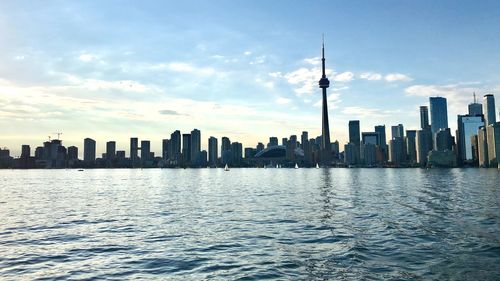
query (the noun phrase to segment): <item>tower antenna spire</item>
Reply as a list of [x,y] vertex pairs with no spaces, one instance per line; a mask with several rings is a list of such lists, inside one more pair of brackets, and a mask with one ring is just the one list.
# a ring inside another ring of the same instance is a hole
[[474,103],[476,103],[476,97],[475,90],[473,93]]
[[324,34],[322,34],[322,77],[325,78],[326,78],[325,61],[325,55],[324,44],[325,46],[324,41]]

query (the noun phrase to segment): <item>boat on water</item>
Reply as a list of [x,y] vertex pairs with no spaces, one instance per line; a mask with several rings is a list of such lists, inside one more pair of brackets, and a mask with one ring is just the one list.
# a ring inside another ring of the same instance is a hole
[[297,169],[299,169],[299,167],[297,163],[296,163],[294,168]]
[[229,171],[229,168],[227,164],[226,163],[224,170],[225,171]]
[[316,169],[319,169],[320,168],[318,162],[316,165]]
[[84,169],[78,169],[78,171],[84,171]]

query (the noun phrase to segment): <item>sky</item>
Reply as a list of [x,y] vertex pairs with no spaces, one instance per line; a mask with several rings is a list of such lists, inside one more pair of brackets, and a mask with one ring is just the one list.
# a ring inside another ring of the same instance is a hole
[[212,1],[18,1],[2,0],[0,4],[0,147],[9,147],[13,156],[20,155],[20,144],[29,144],[33,149],[60,131],[64,146],[76,145],[83,154],[83,139],[89,137],[97,140],[97,153],[105,152],[105,141],[117,140],[117,150],[128,150],[130,136],[152,141],[152,151],[160,154],[162,141],[178,128],[184,134],[197,127],[202,132],[202,148],[206,149],[208,136],[227,137],[248,147],[255,147],[258,141],[267,144],[270,135],[280,138],[308,131],[311,138],[321,134],[321,92],[317,85],[320,75],[321,37],[325,38],[327,75],[331,82],[328,96],[331,139],[343,144],[348,141],[348,120],[360,120],[362,131],[373,131],[375,125],[385,124],[388,137],[391,125],[403,124],[406,129],[419,129],[419,106],[428,104],[428,96],[442,96],[448,98],[448,120],[453,131],[456,127],[456,114],[466,114],[474,90],[480,99],[487,93],[500,93],[500,1],[300,1],[296,0]]

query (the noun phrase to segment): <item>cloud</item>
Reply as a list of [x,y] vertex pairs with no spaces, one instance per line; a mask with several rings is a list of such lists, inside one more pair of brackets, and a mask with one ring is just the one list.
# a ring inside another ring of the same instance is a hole
[[370,108],[353,106],[351,107],[345,107],[342,111],[343,114],[349,115],[359,119],[365,117],[363,118],[372,117],[387,117],[397,112],[398,111],[384,110],[383,110],[375,108]]
[[283,77],[282,73],[280,72],[272,72],[268,73],[268,75],[274,78],[279,78]]
[[354,74],[352,72],[348,71],[346,72],[345,72],[338,74],[333,77],[333,80],[339,82],[345,82],[352,81],[354,78]]
[[274,101],[278,104],[281,104],[282,105],[291,103],[292,101],[291,99],[280,97],[279,97]]
[[[293,71],[285,74],[283,77],[287,82],[295,87],[294,91],[298,96],[307,95],[313,94],[313,93],[318,91],[318,80],[320,79],[322,71],[320,67],[308,68],[303,67]],[[326,74],[329,76],[334,72],[330,69],[326,69]]]
[[[338,104],[342,101],[340,99],[340,95],[341,94],[333,92],[335,93],[330,93],[327,98],[328,105],[329,109],[338,108]],[[322,105],[322,99],[320,99],[315,103],[312,105],[315,107],[321,107]]]
[[262,55],[264,56],[259,56],[255,58],[253,58],[255,59],[248,64],[255,65],[261,64],[265,63],[266,59],[266,56]]
[[312,65],[317,65],[321,64],[321,58],[319,57],[314,57],[312,58],[307,58],[303,60],[306,63]]
[[250,51],[245,51],[243,54],[246,56],[248,56],[252,54],[252,52]]
[[162,110],[159,110],[159,113],[163,115],[184,115],[182,114],[181,114],[178,112],[174,110],[171,110],[166,109]]
[[18,55],[14,57],[14,60],[19,61],[20,61],[25,59],[25,56],[23,55]]
[[371,81],[377,81],[382,79],[382,75],[378,73],[368,72],[364,72],[359,75],[360,78],[363,79]]
[[404,81],[411,81],[412,79],[408,76],[404,74],[398,73],[390,73],[385,76],[384,79],[389,82]]
[[77,58],[81,61],[85,62],[89,62],[97,59],[98,57],[96,55],[88,53],[83,53],[85,54],[82,54]]
[[184,62],[173,62],[166,65],[166,67],[170,70],[175,72],[186,73],[201,74],[199,75],[209,76],[213,75],[216,72],[214,68],[210,67],[198,67],[192,64]]
[[456,83],[458,84],[436,85],[414,85],[406,88],[405,92],[408,96],[431,97],[435,96],[439,96],[447,98],[447,101],[453,112],[454,111],[466,111],[466,104],[472,102],[472,93],[474,92],[478,93],[485,92],[485,89],[475,83]]

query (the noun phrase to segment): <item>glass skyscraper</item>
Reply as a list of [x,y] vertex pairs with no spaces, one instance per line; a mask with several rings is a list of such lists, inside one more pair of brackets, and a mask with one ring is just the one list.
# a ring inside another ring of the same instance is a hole
[[448,128],[447,107],[447,102],[446,98],[440,97],[429,97],[430,104],[431,130],[434,135],[437,132],[441,129],[445,129]]

